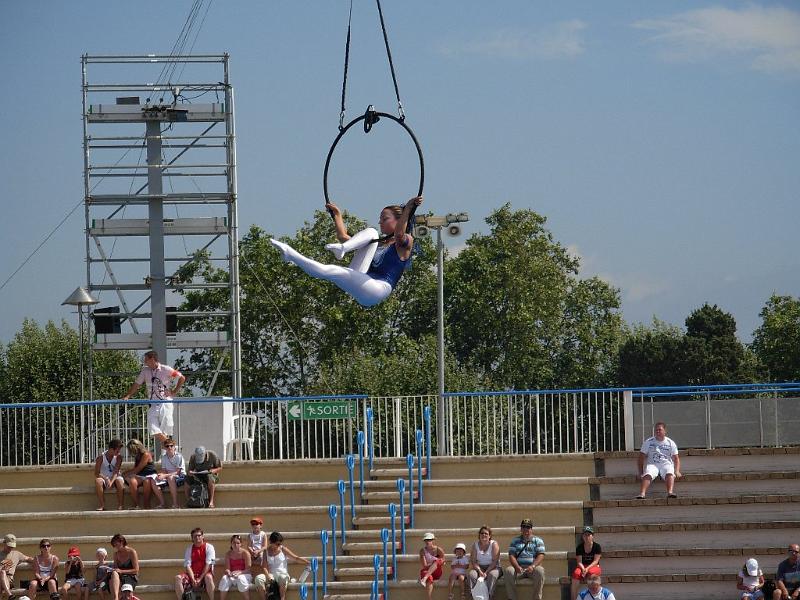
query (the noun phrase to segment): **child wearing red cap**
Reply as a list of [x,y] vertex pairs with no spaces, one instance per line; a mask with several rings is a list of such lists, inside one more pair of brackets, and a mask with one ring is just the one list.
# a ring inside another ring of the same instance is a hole
[[85,581],[83,564],[80,556],[80,552],[78,546],[73,546],[69,548],[67,555],[65,581],[62,587],[61,592],[64,600],[68,599],[70,590],[74,590],[74,594],[77,600],[81,600],[82,595],[84,600],[88,600],[88,587]]

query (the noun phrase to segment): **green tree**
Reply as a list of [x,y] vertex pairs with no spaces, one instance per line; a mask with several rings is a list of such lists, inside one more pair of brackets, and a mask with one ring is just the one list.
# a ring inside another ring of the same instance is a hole
[[[78,332],[63,321],[58,325],[50,321],[42,328],[33,320],[26,319],[18,332],[2,352],[2,361],[0,387],[6,402],[43,402],[76,401],[80,399],[80,369]],[[135,353],[124,351],[106,351],[93,353],[94,371],[113,372],[137,372],[140,365]],[[99,399],[115,398],[121,395],[118,378],[112,377],[95,378],[93,397]],[[85,389],[88,389],[88,369],[85,364]]]
[[682,357],[687,383],[692,384],[707,385],[756,381],[758,372],[757,361],[736,336],[736,322],[731,314],[725,312],[716,305],[705,304],[688,315],[686,322],[687,329],[682,351]]
[[756,355],[768,371],[769,379],[773,381],[795,381],[800,380],[800,300],[790,296],[772,295],[759,313],[763,323],[755,330],[752,347]]
[[486,220],[491,232],[486,235],[475,234],[469,238],[465,249],[449,262],[446,270],[448,339],[459,362],[477,367],[481,378],[497,387],[520,389],[596,384],[613,378],[617,349],[622,333],[618,291],[599,279],[581,280],[578,276],[579,261],[570,255],[545,227],[546,218],[530,210],[513,211],[507,204],[492,213]]
[[691,313],[686,320],[686,333],[679,328],[654,319],[652,326],[635,326],[628,334],[619,351],[619,383],[625,386],[660,386],[707,385],[756,381],[760,373],[759,363],[755,355],[740,342],[736,335],[736,325],[734,317],[714,305],[705,304]]
[[[20,330],[0,353],[0,390],[4,403],[29,403],[75,401],[80,400],[79,336],[77,332],[63,321],[58,325],[50,321],[42,328],[34,320],[25,320]],[[23,413],[7,423],[6,434],[13,446],[3,447],[9,454],[4,459],[4,464],[26,464],[33,453],[38,464],[45,464],[54,458],[56,452],[76,450],[88,432],[81,428],[81,419],[76,418],[77,412],[46,409],[24,409]],[[109,351],[93,353],[95,371],[128,372],[139,370],[139,361],[131,351]],[[106,399],[119,397],[122,393],[118,377],[99,377],[94,380],[94,398]],[[97,410],[112,412],[111,406]],[[88,370],[84,375],[88,387]],[[97,441],[100,446],[105,443],[105,439]]]
[[683,363],[681,356],[684,334],[680,328],[654,318],[651,326],[639,324],[630,328],[619,350],[618,381],[620,385],[635,387],[685,385],[686,377],[682,370]]

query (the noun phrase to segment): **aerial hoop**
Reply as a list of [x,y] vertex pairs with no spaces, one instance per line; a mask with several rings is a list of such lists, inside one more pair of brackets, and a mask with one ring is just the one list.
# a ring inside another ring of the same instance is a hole
[[[374,125],[382,118],[386,118],[398,124],[406,131],[413,142],[419,158],[420,174],[418,190],[416,195],[421,196],[423,191],[424,183],[424,161],[422,151],[419,143],[414,133],[406,123],[404,116],[399,117],[386,113],[375,111],[371,104],[364,114],[354,119],[345,126],[340,126],[340,130],[331,147],[328,153],[325,164],[323,181],[325,204],[330,203],[328,188],[328,175],[331,160],[338,143],[351,127],[358,123],[363,121],[364,132],[369,133]],[[409,232],[413,225],[413,217],[409,221]]]

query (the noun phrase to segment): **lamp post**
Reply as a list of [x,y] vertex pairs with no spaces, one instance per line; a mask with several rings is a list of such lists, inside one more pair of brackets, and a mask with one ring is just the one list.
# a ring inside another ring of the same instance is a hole
[[77,287],[69,297],[62,302],[62,305],[67,305],[76,306],[78,311],[79,329],[79,357],[80,379],[80,399],[81,431],[80,459],[83,463],[85,458],[84,445],[85,436],[84,399],[84,382],[83,349],[84,340],[83,327],[83,307],[97,304],[99,301],[90,295],[88,291],[82,287]]
[[437,455],[447,455],[446,440],[446,434],[447,410],[445,396],[444,315],[444,292],[443,269],[444,245],[442,239],[442,229],[446,228],[448,234],[454,237],[460,235],[461,229],[458,223],[467,222],[469,218],[467,212],[451,213],[444,216],[417,216],[415,221],[417,226],[416,230],[418,238],[430,235],[430,229],[435,229],[437,234],[436,244],[437,248],[437,312],[438,332],[437,347],[438,381],[437,424]]

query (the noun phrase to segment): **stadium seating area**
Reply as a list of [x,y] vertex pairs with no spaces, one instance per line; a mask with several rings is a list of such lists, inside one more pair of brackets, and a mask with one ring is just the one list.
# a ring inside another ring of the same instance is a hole
[[[710,600],[736,597],[735,574],[750,555],[757,558],[767,577],[773,574],[789,543],[800,539],[799,448],[744,449],[682,451],[684,478],[677,483],[678,499],[665,499],[662,482],[654,482],[647,500],[636,500],[635,452],[533,456],[447,457],[433,459],[431,480],[424,483],[424,502],[415,506],[415,527],[407,531],[407,547],[398,557],[397,581],[390,583],[389,598],[422,600],[426,593],[417,581],[423,532],[433,531],[450,558],[455,543],[473,544],[480,525],[489,524],[504,553],[522,518],[530,518],[547,547],[545,600],[568,598],[568,567],[584,524],[594,525],[596,541],[602,545],[604,582],[621,599],[653,600],[668,597]],[[172,582],[181,567],[191,528],[201,526],[220,557],[226,551],[231,533],[248,533],[250,516],[262,515],[266,532],[281,531],[289,547],[304,556],[321,555],[319,530],[330,527],[328,505],[338,503],[337,480],[348,478],[343,459],[303,461],[225,463],[218,488],[216,509],[96,511],[91,466],[0,468],[0,533],[15,533],[22,553],[35,554],[40,537],[50,537],[54,553],[64,559],[68,546],[78,545],[93,577],[95,547],[107,547],[112,534],[121,532],[140,555],[141,573],[136,595],[145,600],[173,599]],[[339,542],[336,581],[328,583],[328,600],[368,600],[375,553],[382,552],[379,530],[389,525],[388,503],[397,502],[396,479],[408,475],[404,459],[377,459],[343,548]],[[433,597],[446,599],[447,568]],[[20,564],[16,581],[30,578],[30,568]],[[290,584],[288,599],[298,599],[298,584]],[[500,584],[494,598],[504,600],[506,592]]]

